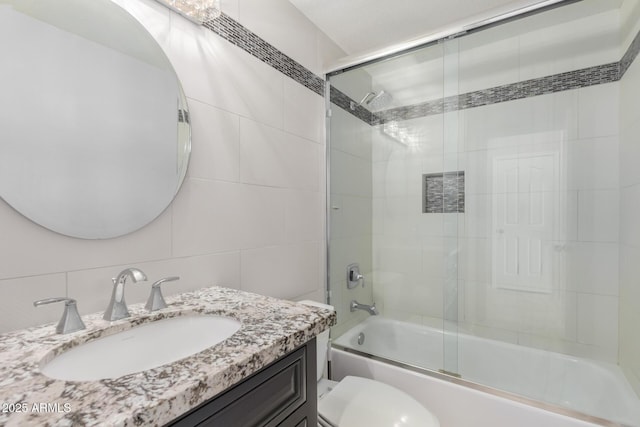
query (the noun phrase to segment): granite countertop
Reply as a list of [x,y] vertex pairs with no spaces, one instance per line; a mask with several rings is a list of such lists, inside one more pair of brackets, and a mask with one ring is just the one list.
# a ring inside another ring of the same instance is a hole
[[[130,305],[131,317],[114,322],[102,320],[102,312],[82,317],[88,329],[65,335],[55,334],[55,323],[0,335],[0,426],[137,426],[162,425],[204,402],[286,354],[335,324],[335,312],[228,288],[212,287],[166,298],[169,307],[149,314],[141,304]],[[206,350],[181,360],[149,370],[117,378],[94,381],[67,381],[52,379],[40,373],[39,367],[42,360],[47,360],[78,344],[155,320],[194,313],[213,314],[235,318],[242,323],[240,330],[224,341]]]

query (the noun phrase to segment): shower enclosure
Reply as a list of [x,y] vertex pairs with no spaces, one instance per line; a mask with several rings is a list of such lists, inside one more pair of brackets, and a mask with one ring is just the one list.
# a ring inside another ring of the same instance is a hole
[[[567,414],[606,424],[640,426],[640,309],[640,226],[640,60],[635,60],[640,47],[640,0],[582,0],[565,2],[490,24],[469,26],[468,30],[409,50],[330,73],[327,85],[330,114],[328,129],[329,302],[338,310],[338,324],[332,332],[334,346]],[[348,266],[357,263],[363,279],[349,285]],[[380,315],[352,308],[352,301],[375,306]]]

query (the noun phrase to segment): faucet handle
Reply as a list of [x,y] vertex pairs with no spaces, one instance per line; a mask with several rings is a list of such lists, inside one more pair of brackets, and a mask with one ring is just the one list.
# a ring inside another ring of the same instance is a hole
[[65,302],[65,309],[61,318],[56,328],[56,332],[59,334],[65,334],[81,330],[86,328],[77,310],[77,304],[75,299],[63,297],[56,297],[33,301],[34,308],[42,305],[60,302]]
[[162,294],[160,284],[170,281],[175,281],[181,278],[178,276],[171,276],[169,277],[163,278],[153,283],[151,289],[151,293],[145,306],[148,311],[154,311],[162,309],[168,307],[164,299]]
[[353,263],[347,266],[347,288],[352,289],[356,287],[361,283],[363,288],[365,284],[364,281],[364,276],[360,272],[360,268],[358,263]]

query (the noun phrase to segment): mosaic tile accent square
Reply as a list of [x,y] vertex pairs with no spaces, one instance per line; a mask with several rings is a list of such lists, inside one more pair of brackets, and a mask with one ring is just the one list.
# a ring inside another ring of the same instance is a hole
[[465,213],[465,178],[464,171],[449,172],[430,174],[424,174],[422,177],[423,197],[422,204],[423,206],[422,213]]

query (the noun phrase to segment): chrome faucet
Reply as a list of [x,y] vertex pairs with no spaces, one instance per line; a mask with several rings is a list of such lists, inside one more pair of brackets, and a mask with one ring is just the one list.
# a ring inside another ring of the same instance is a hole
[[117,277],[112,279],[114,285],[111,300],[104,314],[103,318],[109,321],[113,321],[129,317],[129,314],[124,297],[124,288],[127,278],[130,276],[134,283],[147,280],[146,275],[140,270],[136,268],[128,268],[119,273]]
[[38,300],[33,303],[34,307],[37,307],[41,305],[59,302],[65,302],[65,307],[64,312],[56,328],[56,332],[59,334],[65,334],[85,329],[85,325],[82,320],[77,310],[76,300],[74,299],[63,297],[58,297],[52,298]]
[[352,300],[350,304],[350,312],[353,312],[357,310],[362,310],[366,311],[371,315],[378,315],[379,313],[374,303],[371,305],[361,304],[356,301],[357,300]]

